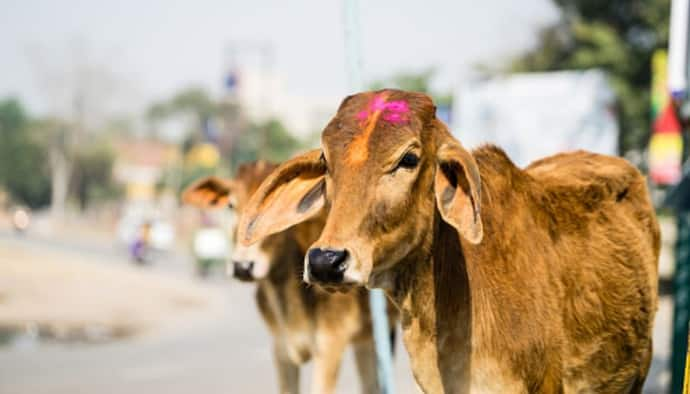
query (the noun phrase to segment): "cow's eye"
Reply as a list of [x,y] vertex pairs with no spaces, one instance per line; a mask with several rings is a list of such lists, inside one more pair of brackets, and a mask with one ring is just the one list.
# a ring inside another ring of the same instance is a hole
[[237,204],[236,198],[234,198],[234,195],[231,195],[228,200],[227,207],[232,210],[233,210],[236,208]]
[[408,169],[412,169],[416,167],[417,166],[419,161],[419,157],[415,154],[411,152],[408,152],[401,158],[397,165],[396,170],[402,168]]
[[328,164],[326,160],[325,156],[323,152],[321,152],[321,154],[319,158],[319,160],[321,164],[324,168],[326,173],[328,173]]

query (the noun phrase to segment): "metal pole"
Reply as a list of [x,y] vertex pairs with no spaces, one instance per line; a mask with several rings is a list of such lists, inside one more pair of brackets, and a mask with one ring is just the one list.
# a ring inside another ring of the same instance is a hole
[[374,336],[376,346],[377,366],[377,374],[381,394],[391,394],[395,393],[394,384],[392,356],[392,346],[390,333],[390,329],[388,324],[387,305],[385,296],[382,290],[373,288],[370,292],[370,305],[372,317]]
[[[382,290],[373,288],[370,292],[370,305],[373,327],[373,332],[376,346],[377,368],[377,373],[380,390],[382,394],[394,394],[394,385],[390,328],[388,322],[387,305],[385,296]],[[359,8],[358,0],[344,0],[344,10],[345,42],[347,69],[350,91],[357,92],[363,90],[362,69],[362,63],[360,47]]]
[[674,304],[673,327],[671,366],[672,372],[671,387],[672,393],[680,393],[682,392],[686,358],[688,347],[687,339],[688,335],[690,315],[690,212],[678,212],[677,216],[678,224],[678,237],[676,247],[676,271],[674,277]]
[[359,0],[344,0],[344,14],[345,36],[345,51],[347,66],[347,73],[349,85],[351,92],[358,92],[364,89],[362,75],[362,64],[360,44],[359,7]]
[[[678,235],[676,246],[676,265],[674,279],[674,307],[671,364],[671,393],[687,392],[687,386],[684,387],[684,376],[687,381],[688,367],[688,335],[690,323],[690,213],[679,208],[677,214]],[[687,99],[688,79],[688,42],[690,11],[690,0],[672,0],[671,6],[669,42],[668,87],[675,100]],[[687,142],[687,127],[681,131],[683,142]],[[685,154],[681,153],[681,164]],[[684,152],[688,152],[688,148],[684,146]]]

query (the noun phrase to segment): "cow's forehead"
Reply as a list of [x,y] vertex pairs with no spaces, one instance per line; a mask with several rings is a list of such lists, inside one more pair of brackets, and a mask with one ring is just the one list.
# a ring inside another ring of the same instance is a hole
[[342,157],[349,165],[358,166],[364,163],[373,155],[394,149],[416,134],[420,128],[420,121],[417,112],[421,110],[411,94],[405,92],[384,90],[386,91],[363,93],[349,97],[341,106],[338,112],[323,134],[323,144],[329,151]]

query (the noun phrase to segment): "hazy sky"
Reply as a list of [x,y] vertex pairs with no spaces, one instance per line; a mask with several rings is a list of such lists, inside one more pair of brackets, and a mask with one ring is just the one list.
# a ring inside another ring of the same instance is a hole
[[[344,54],[342,0],[256,0],[234,1],[207,0],[187,1],[156,0],[78,1],[0,0],[0,97],[13,94],[24,100],[34,112],[46,112],[50,107],[45,87],[45,74],[60,72],[75,63],[75,54],[88,54],[88,62],[110,70],[121,89],[129,92],[133,102],[143,104],[155,98],[165,97],[177,89],[192,84],[200,84],[219,92],[222,72],[227,59],[224,53],[230,41],[269,41],[274,49],[274,70],[283,75],[292,93],[309,96],[341,96],[348,93]],[[497,61],[533,44],[537,28],[555,19],[557,14],[549,0],[458,0],[452,1],[360,0],[364,78],[369,80],[403,70],[415,70],[437,65],[439,73],[438,84],[448,86],[456,83],[478,62]],[[74,50],[75,45],[86,49]]]

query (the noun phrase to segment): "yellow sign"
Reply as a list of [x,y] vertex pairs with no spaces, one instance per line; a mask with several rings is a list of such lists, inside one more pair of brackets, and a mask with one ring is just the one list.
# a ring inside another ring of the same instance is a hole
[[690,394],[690,339],[690,332],[689,330],[688,337],[688,350],[686,351],[686,355],[685,370],[684,377],[683,394]]
[[201,143],[196,145],[187,153],[186,162],[188,165],[205,167],[209,168],[216,167],[220,160],[220,153],[215,145],[207,143]]

